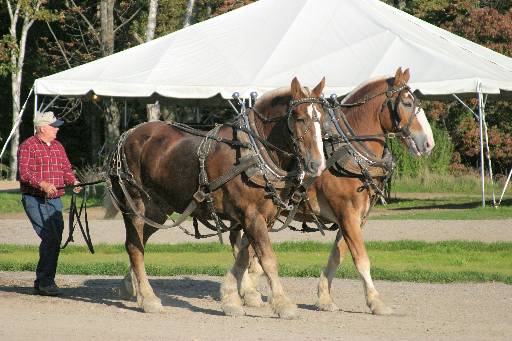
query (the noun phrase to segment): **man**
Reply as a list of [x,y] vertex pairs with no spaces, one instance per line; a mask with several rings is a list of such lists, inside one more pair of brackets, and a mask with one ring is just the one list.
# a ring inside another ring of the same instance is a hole
[[[26,213],[35,231],[41,240],[39,248],[39,259],[36,271],[36,279],[34,283],[34,293],[53,297],[62,294],[55,282],[55,276],[64,224],[62,213],[63,205],[60,197],[65,194],[63,189],[58,189],[66,185],[74,185],[78,184],[65,151],[61,143],[56,140],[57,132],[64,121],[57,119],[51,111],[35,114],[34,123],[36,133],[21,144],[18,150],[18,178],[22,195],[22,202]],[[80,187],[75,187],[74,191],[79,193]]]

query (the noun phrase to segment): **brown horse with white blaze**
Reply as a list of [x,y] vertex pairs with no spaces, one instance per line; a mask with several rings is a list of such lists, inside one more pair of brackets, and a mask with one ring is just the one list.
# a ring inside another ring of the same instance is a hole
[[[267,95],[268,101],[259,108],[259,115],[277,118],[269,121],[263,121],[251,110],[248,115],[256,130],[251,132],[244,128],[242,119],[216,128],[206,136],[181,125],[167,122],[150,122],[139,125],[122,136],[117,149],[110,160],[109,178],[113,200],[120,206],[126,229],[126,249],[130,260],[131,268],[121,287],[123,296],[136,296],[139,306],[146,312],[158,312],[162,310],[161,300],[154,293],[147,277],[144,262],[144,247],[150,236],[160,228],[170,227],[162,225],[173,211],[181,213],[188,208],[193,200],[197,200],[197,206],[191,215],[203,222],[211,218],[212,210],[221,219],[233,221],[241,225],[261,260],[262,267],[270,281],[276,302],[274,308],[277,314],[286,317],[294,314],[296,308],[286,296],[277,274],[276,257],[271,246],[267,226],[278,213],[278,209],[265,188],[249,182],[243,172],[237,171],[237,166],[244,163],[242,156],[250,153],[259,163],[250,166],[261,169],[265,166],[255,155],[254,148],[248,148],[250,137],[254,138],[261,154],[269,155],[282,170],[305,178],[319,176],[325,168],[325,162],[319,121],[324,113],[319,99],[325,83],[324,79],[312,90],[302,87],[295,77],[289,88]],[[230,283],[231,270],[223,287],[222,304],[226,314],[235,315],[241,313],[232,300]],[[219,179],[225,180],[216,188],[209,191],[203,180],[211,184]],[[211,202],[197,197],[198,193],[211,196]],[[283,189],[276,189],[276,196],[286,197]],[[288,187],[294,186],[295,177],[287,180]]]
[[[334,109],[335,117],[333,121],[328,120],[323,122],[323,135],[338,135],[340,127],[351,141],[342,143],[353,145],[359,158],[366,158],[370,161],[365,164],[371,169],[372,161],[384,157],[385,149],[385,137],[399,136],[402,142],[407,145],[411,154],[417,156],[430,153],[434,145],[432,131],[423,111],[419,106],[407,84],[410,77],[409,69],[403,71],[399,67],[394,77],[378,79],[366,82],[345,97],[344,101]],[[328,168],[307,190],[311,210],[324,221],[337,224],[339,228],[327,265],[321,274],[318,286],[318,295],[317,308],[327,311],[338,310],[331,296],[331,283],[338,267],[347,251],[351,253],[353,260],[362,280],[367,304],[373,314],[390,314],[393,310],[384,303],[374,285],[370,272],[370,263],[363,239],[362,228],[371,206],[371,202],[379,188],[369,183],[362,173],[340,174],[339,169],[328,160]],[[261,306],[261,296],[255,287],[261,270],[256,256],[249,250],[251,260],[249,270],[241,281],[243,285],[240,292],[247,305]],[[239,233],[232,232],[230,238],[236,254],[242,240]],[[357,165],[356,158],[352,158],[352,165]],[[379,179],[373,179],[374,183],[379,184]]]

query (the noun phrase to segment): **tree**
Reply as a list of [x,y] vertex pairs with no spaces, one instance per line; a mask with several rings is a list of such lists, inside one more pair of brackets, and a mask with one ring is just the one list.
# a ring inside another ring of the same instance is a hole
[[[48,25],[49,30],[52,31],[53,42],[48,44],[46,53],[49,53],[49,60],[53,62],[57,71],[83,64],[114,53],[134,45],[130,25],[141,11],[141,2],[137,0],[87,0],[78,2],[74,0],[65,0],[64,5],[65,9],[60,14],[59,26],[54,29]],[[99,98],[95,97],[94,105],[101,107],[100,111],[105,121],[104,128],[105,144],[103,150],[106,154],[110,151],[113,144],[119,137],[121,116],[117,103],[113,98]],[[100,141],[99,123],[96,115],[88,115],[87,119],[91,132],[91,141]],[[93,145],[93,150],[98,148]]]
[[[146,41],[151,41],[155,34],[156,23],[158,6],[158,0],[150,0],[148,14],[146,34]],[[154,121],[159,119],[160,115],[160,107],[158,101],[154,104],[147,104],[147,117],[148,121]]]
[[[20,101],[23,70],[25,59],[27,37],[30,29],[36,20],[50,21],[55,19],[55,15],[50,11],[45,8],[47,0],[19,0],[15,2],[9,0],[5,0],[10,20],[9,34],[2,37],[2,42],[8,47],[7,52],[4,48],[4,53],[8,54],[9,61],[8,66],[4,68],[4,72],[10,72],[11,76],[12,110],[12,122],[14,127],[21,108]],[[17,151],[19,144],[19,128],[16,127],[11,141],[10,174],[10,180],[16,179],[17,159]],[[18,24],[21,20],[21,25]]]

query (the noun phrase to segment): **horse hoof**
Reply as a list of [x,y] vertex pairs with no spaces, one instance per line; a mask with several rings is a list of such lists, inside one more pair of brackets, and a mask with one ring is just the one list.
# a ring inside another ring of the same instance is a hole
[[226,304],[221,307],[225,315],[228,316],[237,317],[246,315],[245,314],[245,312],[241,306],[232,304]]
[[263,301],[261,297],[261,294],[257,293],[251,293],[249,294],[245,294],[243,298],[244,302],[245,305],[249,307],[260,307],[264,306],[265,303]]
[[272,302],[271,302],[274,312],[277,313],[280,318],[287,319],[293,319],[297,317],[297,308],[296,304],[292,303],[288,298],[280,298],[282,299],[272,300]]
[[317,300],[316,306],[319,310],[324,311],[332,312],[339,311],[339,309],[332,301],[328,300],[323,301],[319,300],[318,302]]
[[163,307],[160,301],[161,300],[155,300],[151,301],[144,301],[142,305],[142,307],[145,313],[160,313],[164,311]]
[[283,319],[293,319],[297,318],[297,306],[294,304],[292,304],[284,308],[278,312],[279,317]]
[[393,314],[393,309],[384,304],[381,300],[377,300],[373,302],[369,305],[373,315],[389,315]]

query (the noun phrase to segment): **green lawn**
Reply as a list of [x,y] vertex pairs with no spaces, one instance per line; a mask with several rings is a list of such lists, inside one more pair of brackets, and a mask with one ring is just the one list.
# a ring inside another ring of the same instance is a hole
[[[398,281],[427,282],[475,282],[496,281],[512,284],[512,243],[490,243],[454,241],[433,243],[413,241],[401,241],[397,242],[371,242],[367,243],[372,265],[372,272],[375,279]],[[205,244],[158,245],[149,245],[146,254],[146,267],[149,275],[205,274],[223,276],[232,264],[233,260],[229,247],[215,243]],[[89,254],[86,248],[73,246],[63,250],[59,263],[58,273],[66,274],[124,275],[128,267],[128,258],[123,245],[97,245],[95,255]],[[312,242],[287,242],[275,244],[275,249],[278,255],[280,275],[284,276],[305,277],[317,277],[327,261],[331,244]],[[0,271],[33,271],[38,258],[37,246],[0,245]],[[336,275],[341,278],[358,278],[349,255]]]
[[452,220],[456,219],[467,220],[498,219],[512,219],[512,199],[505,199],[498,208],[493,207],[491,202],[487,202],[485,207],[481,207],[481,200],[472,196],[437,197],[433,194],[431,198],[423,199],[409,199],[403,198],[391,200],[387,205],[376,205],[369,218],[381,220],[390,219],[390,220],[397,219],[403,220],[412,219],[433,219]]
[[[487,202],[484,208],[481,207],[481,200],[478,196],[472,195],[458,195],[450,197],[445,195],[435,194],[417,194],[425,199],[408,198],[404,198],[405,194],[392,194],[399,199],[392,199],[386,206],[379,204],[373,209],[369,219],[389,220],[400,219],[469,219],[473,220],[490,219],[512,219],[512,199],[504,199],[500,207],[496,208],[492,207],[491,202]],[[7,213],[23,212],[19,193],[5,192],[0,192],[0,214]],[[102,204],[102,190],[100,189],[97,195],[89,197],[88,202],[88,207],[100,207]],[[71,195],[67,194],[62,198],[65,208],[69,207]],[[77,204],[81,203],[80,197]]]

